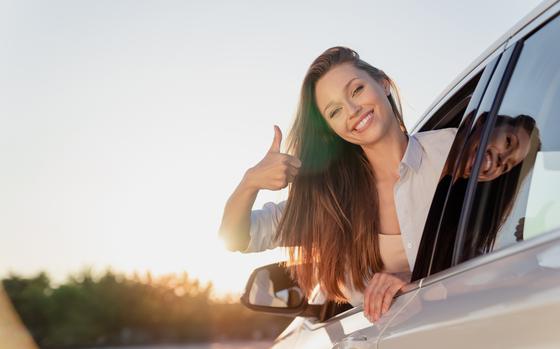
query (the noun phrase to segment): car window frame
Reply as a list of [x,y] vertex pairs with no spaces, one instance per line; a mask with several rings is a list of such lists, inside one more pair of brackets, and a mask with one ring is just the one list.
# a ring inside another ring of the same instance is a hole
[[[468,116],[473,113],[477,113],[482,102],[487,93],[487,89],[490,82],[494,77],[495,70],[502,56],[501,49],[486,60],[477,72],[480,76],[473,90],[469,95],[468,103],[459,123],[459,128],[463,124]],[[440,225],[438,225],[434,234],[426,232],[430,229],[426,220],[419,248],[417,254],[416,263],[413,270],[412,277],[412,281],[420,281],[431,274],[431,269],[435,254],[435,246],[437,246],[439,236],[438,236]],[[432,125],[437,128],[441,122],[437,118],[444,119],[447,117],[447,113],[441,114],[439,109],[431,116],[429,120],[419,123],[420,127],[420,131],[427,131],[432,129],[425,126]],[[438,211],[437,206],[439,205],[444,209],[447,203],[449,187],[443,188],[447,193],[442,203],[433,201],[427,218],[431,215],[433,210]],[[468,80],[463,82],[459,90],[452,95],[454,96],[471,82]],[[465,98],[459,100],[459,104],[448,109],[451,111],[456,110],[458,105],[461,105],[465,102]],[[420,264],[424,255],[427,259],[425,263]],[[453,97],[450,97],[446,100],[451,101]],[[475,76],[468,76],[472,79]],[[429,241],[432,237],[434,241]],[[436,199],[434,192],[434,199]]]
[[[491,96],[492,100],[492,106],[483,127],[482,135],[473,168],[471,173],[479,173],[487,143],[495,124],[496,118],[515,68],[523,47],[523,41],[518,41],[515,45],[510,47],[504,53],[503,58],[509,59],[502,76],[495,76],[501,80],[499,86],[494,96]],[[461,263],[463,256],[463,246],[465,242],[467,226],[471,215],[476,190],[478,182],[477,176],[471,176],[468,181],[462,208],[456,233],[455,246],[454,244],[451,266],[457,265]]]
[[[432,213],[438,221],[434,241],[424,247],[422,241],[420,248],[431,249],[427,268],[420,269],[418,262],[413,271],[413,279],[418,279],[422,281],[422,285],[430,283],[433,278],[440,279],[438,275],[445,274],[446,271],[455,267],[458,263],[454,263],[459,230],[459,226],[451,236],[455,238],[452,250],[448,250],[444,251],[438,248],[442,238],[440,231],[448,203],[448,200],[453,199],[449,197],[449,193],[451,186],[446,187],[446,194],[443,203],[438,204],[433,202],[428,215],[424,231],[422,240],[430,238],[427,229],[429,229],[428,222]],[[486,67],[492,70],[489,72],[488,81],[482,82],[487,84],[481,87],[483,92],[478,95],[479,100],[473,99],[471,109],[466,111],[460,127],[466,127],[471,128],[474,122],[470,125],[463,125],[470,113],[474,113],[477,119],[483,112],[491,111],[496,103],[496,97],[500,88],[504,83],[504,75],[507,69],[511,64],[511,57],[514,49],[509,49],[497,56]],[[449,264],[444,267],[438,265],[435,271],[433,270],[436,259],[447,261],[445,254],[451,252]],[[473,200],[469,196],[465,195],[462,200],[459,223],[465,213],[465,204]],[[490,117],[488,117],[483,126],[483,133],[488,133]],[[482,156],[481,146],[477,153],[477,159]],[[417,260],[419,260],[423,251],[418,250]],[[467,185],[471,185],[472,180],[476,183],[471,177]]]

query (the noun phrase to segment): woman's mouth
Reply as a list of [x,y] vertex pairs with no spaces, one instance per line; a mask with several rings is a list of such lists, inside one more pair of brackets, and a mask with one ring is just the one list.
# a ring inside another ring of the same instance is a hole
[[487,150],[484,155],[481,165],[479,176],[479,180],[484,180],[486,181],[491,180],[499,176],[501,168],[499,163],[500,161],[496,158],[496,154],[491,151],[493,150]]
[[[494,167],[494,160],[491,151],[487,149],[484,155],[482,162],[480,166],[479,175],[487,175]],[[472,173],[472,172],[476,158],[476,152],[478,149],[478,147],[475,147],[468,160],[465,172],[466,177],[469,177]]]
[[371,122],[371,121],[373,118],[373,114],[371,111],[363,117],[362,118],[356,125],[352,131],[354,133],[359,133],[365,129]]

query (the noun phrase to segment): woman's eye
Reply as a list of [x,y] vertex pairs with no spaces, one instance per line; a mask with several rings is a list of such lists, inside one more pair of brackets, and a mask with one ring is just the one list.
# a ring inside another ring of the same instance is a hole
[[352,95],[353,96],[354,96],[358,93],[363,89],[363,85],[358,86],[356,89],[353,90]]
[[334,110],[330,113],[330,118],[333,118],[338,112],[340,108],[338,108]]

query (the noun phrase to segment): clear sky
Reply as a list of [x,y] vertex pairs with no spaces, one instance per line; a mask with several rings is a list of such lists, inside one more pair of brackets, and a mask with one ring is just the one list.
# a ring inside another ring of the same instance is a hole
[[[540,2],[536,0],[458,1],[262,1],[156,1],[124,0],[52,1],[0,0],[0,278],[10,272],[28,275],[44,269],[58,281],[88,265],[99,271],[109,266],[118,271],[187,272],[194,277],[214,282],[217,292],[240,292],[253,268],[284,257],[281,251],[245,255],[228,252],[216,235],[224,204],[247,168],[257,163],[271,145],[275,123],[287,134],[294,115],[300,84],[311,61],[328,47],[342,45],[354,48],[364,60],[384,70],[398,84],[403,98],[406,123],[410,128],[441,91],[495,40]],[[285,198],[286,192],[261,192],[255,206]]]

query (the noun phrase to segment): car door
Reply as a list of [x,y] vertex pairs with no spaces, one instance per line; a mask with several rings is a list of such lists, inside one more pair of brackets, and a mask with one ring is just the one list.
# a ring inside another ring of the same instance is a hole
[[446,165],[451,171],[442,175],[427,221],[413,277],[420,280],[420,288],[416,296],[383,330],[379,345],[381,349],[414,347],[447,348],[557,348],[560,342],[560,332],[556,331],[557,317],[560,311],[560,136],[560,20],[558,3],[538,20],[539,24],[508,43],[507,49],[498,60],[479,106],[465,115]]

